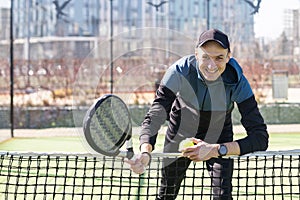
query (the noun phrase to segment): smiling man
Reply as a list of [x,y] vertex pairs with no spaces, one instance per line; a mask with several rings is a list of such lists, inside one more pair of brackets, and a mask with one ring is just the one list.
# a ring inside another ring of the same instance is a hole
[[[186,56],[171,65],[165,74],[156,93],[156,97],[149,111],[145,117],[140,135],[140,153],[135,161],[128,161],[133,171],[137,173],[143,173],[144,167],[149,164],[151,157],[151,152],[154,148],[158,131],[163,123],[168,119],[168,127],[165,138],[164,152],[178,152],[179,143],[187,138],[193,138],[194,146],[181,149],[183,157],[176,159],[165,158],[163,163],[161,187],[157,199],[175,199],[190,162],[205,161],[212,180],[213,199],[232,199],[232,186],[231,182],[233,170],[233,160],[223,157],[227,155],[242,155],[256,151],[266,150],[268,146],[268,138],[267,128],[260,113],[252,90],[237,61],[231,57],[230,44],[227,35],[219,30],[213,29],[205,31],[201,34],[195,49],[195,54]],[[248,134],[245,138],[233,141],[233,134],[231,113],[236,103],[241,115],[241,123]]]
[[[230,51],[228,48],[224,48],[221,43],[219,43],[215,41],[211,41],[209,40],[201,44],[203,39],[202,39],[195,51],[195,55],[198,61],[199,65],[199,69],[203,77],[208,81],[214,81],[225,71],[226,65],[230,58]],[[204,37],[208,39],[209,39],[209,36]]]

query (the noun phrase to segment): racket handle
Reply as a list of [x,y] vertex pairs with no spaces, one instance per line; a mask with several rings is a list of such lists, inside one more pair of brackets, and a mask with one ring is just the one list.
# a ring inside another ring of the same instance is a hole
[[131,148],[127,148],[127,153],[126,157],[129,159],[132,159],[134,156],[134,152],[132,146]]
[[117,157],[126,158],[130,160],[132,160],[133,156],[134,158],[134,154],[133,150],[127,149],[129,150],[123,151],[119,151],[119,155],[118,153]]

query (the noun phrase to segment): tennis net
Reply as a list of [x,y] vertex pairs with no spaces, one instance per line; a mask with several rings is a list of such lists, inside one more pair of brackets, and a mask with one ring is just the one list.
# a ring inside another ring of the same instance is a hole
[[[37,199],[74,200],[79,199],[83,200],[104,199],[102,200],[113,199],[155,199],[159,189],[161,176],[162,160],[159,153],[153,155],[152,163],[144,175],[139,176],[131,172],[123,160],[116,158],[86,154],[65,154],[61,153],[57,154],[12,152],[0,152],[0,199],[10,200],[13,199]],[[232,194],[234,199],[300,199],[300,150],[292,150],[290,151],[273,151],[258,153],[237,157],[232,157],[234,164],[234,170],[232,180],[233,189]],[[190,163],[179,192],[177,199],[212,199],[212,193],[211,178],[207,172],[205,162]]]

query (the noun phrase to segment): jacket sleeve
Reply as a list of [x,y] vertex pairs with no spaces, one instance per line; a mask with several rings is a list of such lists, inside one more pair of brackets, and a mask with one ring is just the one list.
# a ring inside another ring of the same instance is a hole
[[268,142],[269,136],[267,131],[267,127],[261,114],[258,108],[254,95],[242,102],[237,104],[238,106],[239,111],[241,114],[241,122],[245,129],[247,133],[247,135],[245,138],[237,140],[238,143],[240,147],[241,152],[241,156],[242,155],[256,151],[263,151],[267,149],[268,147]]
[[140,134],[140,146],[144,143],[150,143],[154,150],[154,145],[155,145],[158,132],[158,131],[163,123],[164,124],[167,119],[168,119],[171,108],[174,100],[175,100],[176,96],[169,88],[163,85],[160,85],[156,93],[156,96],[154,101],[147,114],[146,115],[144,120],[142,124],[142,128]]

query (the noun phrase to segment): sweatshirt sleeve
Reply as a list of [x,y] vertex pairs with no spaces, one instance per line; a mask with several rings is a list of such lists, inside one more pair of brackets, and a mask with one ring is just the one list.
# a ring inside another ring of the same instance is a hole
[[140,134],[140,146],[144,143],[148,143],[152,145],[153,149],[156,142],[158,131],[160,129],[161,125],[165,123],[165,122],[168,118],[174,99],[175,100],[176,96],[169,88],[163,85],[160,85],[156,93],[156,97],[152,105],[146,115],[144,120],[142,124],[142,128]]
[[245,138],[237,140],[238,143],[240,147],[241,152],[241,156],[242,155],[256,151],[263,151],[267,149],[268,147],[268,142],[269,136],[267,131],[267,127],[261,114],[258,108],[254,95],[242,102],[237,104],[238,106],[239,111],[241,114],[241,122],[245,129],[247,133],[247,135]]

